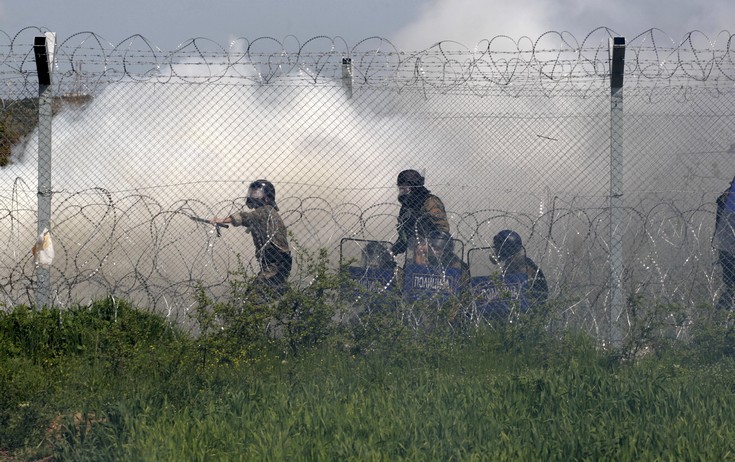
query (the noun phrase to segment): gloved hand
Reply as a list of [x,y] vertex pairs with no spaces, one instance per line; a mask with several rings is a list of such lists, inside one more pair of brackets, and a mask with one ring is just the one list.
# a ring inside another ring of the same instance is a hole
[[402,241],[398,241],[392,245],[391,250],[391,254],[394,256],[405,252],[407,248],[407,243]]

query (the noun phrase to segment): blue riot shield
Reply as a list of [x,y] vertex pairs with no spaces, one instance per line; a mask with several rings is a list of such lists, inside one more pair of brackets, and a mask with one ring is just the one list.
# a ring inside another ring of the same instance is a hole
[[429,299],[443,301],[452,296],[457,295],[463,282],[467,283],[463,277],[468,275],[466,264],[462,261],[463,243],[458,240],[447,237],[445,238],[413,239],[409,241],[404,272],[403,293],[405,298],[412,301]]
[[458,291],[462,274],[461,270],[456,268],[444,268],[440,266],[426,266],[413,263],[405,264],[404,271],[404,296],[409,300],[415,301],[428,299],[441,301],[445,300],[450,296],[455,295]]
[[366,291],[375,293],[387,290],[395,285],[395,273],[394,269],[388,268],[365,268],[357,266],[348,266],[347,269],[349,278],[357,283],[362,288]]
[[340,267],[346,271],[346,275],[350,283],[343,287],[343,295],[356,300],[368,300],[385,297],[386,293],[394,293],[400,284],[396,265],[388,250],[391,244],[390,242],[345,238],[340,242]]
[[472,277],[470,283],[477,315],[484,320],[505,319],[513,313],[527,313],[530,307],[526,294],[526,289],[528,280],[526,274],[509,274],[501,276],[499,275]]
[[497,261],[492,247],[478,247],[468,250],[468,259],[471,273],[470,282],[470,288],[472,295],[474,312],[472,317],[486,321],[507,319],[511,314],[526,313],[531,308],[527,292],[528,278],[526,274],[504,274]]

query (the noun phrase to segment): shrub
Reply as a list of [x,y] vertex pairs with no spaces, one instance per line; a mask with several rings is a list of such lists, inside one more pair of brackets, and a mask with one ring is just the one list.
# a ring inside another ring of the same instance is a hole
[[252,362],[268,358],[269,354],[296,355],[305,349],[317,346],[332,334],[334,327],[334,318],[339,309],[340,276],[329,272],[328,253],[323,249],[314,254],[301,248],[298,255],[302,272],[299,279],[306,282],[303,288],[291,286],[282,294],[253,290],[253,277],[247,275],[242,265],[231,274],[229,298],[221,302],[214,302],[201,284],[197,287],[195,299],[196,304],[190,315],[197,324],[200,334],[198,341],[202,352],[203,362],[226,363]]

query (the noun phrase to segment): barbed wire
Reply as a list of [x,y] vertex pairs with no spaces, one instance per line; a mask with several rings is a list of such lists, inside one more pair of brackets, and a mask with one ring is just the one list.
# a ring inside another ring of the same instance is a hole
[[[92,32],[82,32],[57,39],[55,81],[60,94],[76,92],[94,94],[107,84],[121,80],[200,83],[231,83],[274,84],[288,79],[290,86],[297,82],[313,85],[340,81],[344,76],[345,60],[349,60],[350,77],[355,85],[413,87],[421,85],[427,93],[469,92],[478,96],[495,92],[518,94],[533,91],[549,92],[573,90],[578,94],[602,88],[609,73],[609,39],[618,35],[609,28],[596,28],[580,40],[566,32],[547,32],[536,38],[499,36],[479,42],[472,47],[453,41],[441,41],[424,50],[404,51],[384,37],[369,37],[351,46],[339,37],[317,36],[302,42],[292,35],[281,40],[270,37],[251,39],[239,38],[224,46],[206,38],[191,38],[172,51],[162,51],[142,35],[133,35],[115,45]],[[725,30],[711,38],[698,31],[689,32],[677,42],[659,29],[650,29],[628,39],[625,66],[628,83],[648,87],[657,82],[692,84],[731,82],[735,79],[733,35]],[[35,86],[35,63],[33,58],[32,37],[46,31],[42,28],[28,27],[12,35],[0,32],[0,77],[6,84]],[[730,91],[731,85],[717,85],[719,91]]]
[[[136,301],[145,306],[162,308],[180,315],[193,303],[192,294],[200,285],[222,295],[226,293],[229,277],[243,265],[247,274],[255,274],[257,266],[247,234],[233,230],[217,238],[213,227],[190,221],[191,216],[215,216],[241,209],[244,200],[224,201],[211,206],[193,198],[183,199],[170,209],[148,196],[139,194],[115,197],[103,188],[64,195],[55,210],[56,218],[54,229],[57,263],[53,268],[55,304],[63,306],[111,294]],[[449,211],[456,237],[467,249],[489,247],[495,230],[511,227],[527,237],[526,247],[548,274],[553,299],[567,302],[564,311],[584,311],[584,317],[567,315],[567,322],[581,323],[587,330],[604,317],[605,310],[599,301],[609,290],[606,275],[607,210],[603,208],[554,208],[540,215],[520,214],[491,209],[459,214]],[[712,217],[711,205],[703,203],[683,211],[672,204],[660,204],[648,209],[626,208],[626,242],[635,257],[628,263],[625,284],[634,286],[630,291],[655,301],[686,306],[697,300],[715,300],[720,289],[713,264],[713,251],[710,245],[712,227],[705,225]],[[295,235],[319,239],[301,244],[336,250],[342,237],[380,241],[371,222],[383,218],[394,221],[398,209],[395,204],[376,204],[364,210],[357,204],[341,204],[334,208],[320,198],[282,198],[284,222]],[[35,229],[21,228],[6,236],[0,247],[1,266],[0,291],[4,305],[32,304],[34,300],[35,270],[30,252],[17,252],[32,239]],[[2,209],[0,223],[26,223],[25,216],[32,210]]]
[[[214,228],[189,219],[227,215],[245,207],[244,199],[211,199],[242,193],[242,178],[258,172],[277,176],[281,214],[294,239],[296,260],[292,283],[300,287],[311,283],[299,255],[305,249],[326,248],[335,266],[341,239],[394,240],[398,203],[390,202],[397,170],[434,161],[431,188],[447,201],[452,234],[468,250],[488,248],[496,231],[513,228],[523,235],[527,250],[546,272],[562,324],[596,332],[604,328],[610,294],[608,171],[606,153],[609,148],[609,39],[618,34],[600,27],[579,40],[567,33],[548,32],[535,39],[499,36],[470,46],[444,40],[424,50],[405,52],[384,38],[370,37],[351,46],[339,38],[318,36],[301,43],[295,37],[238,39],[225,46],[203,38],[192,39],[165,53],[139,34],[112,45],[90,31],[76,34],[57,42],[54,95],[82,96],[80,107],[63,107],[54,118],[54,176],[52,225],[57,254],[51,272],[57,306],[85,302],[112,294],[181,317],[194,302],[192,295],[200,284],[217,296],[225,297],[234,271],[256,274],[258,266],[249,237],[233,228],[218,237]],[[732,35],[724,31],[711,39],[695,30],[677,42],[653,28],[627,40],[625,70],[627,156],[623,218],[626,295],[688,308],[717,299],[721,289],[711,244],[715,193],[731,175],[733,76]],[[2,135],[5,184],[0,186],[0,306],[33,303],[37,280],[30,248],[36,237],[34,137],[38,85],[31,38],[45,30],[30,27],[11,36],[0,31],[0,94],[7,112],[20,111],[18,101],[31,101],[19,121],[26,132]],[[355,98],[345,103],[345,78],[355,86]]]

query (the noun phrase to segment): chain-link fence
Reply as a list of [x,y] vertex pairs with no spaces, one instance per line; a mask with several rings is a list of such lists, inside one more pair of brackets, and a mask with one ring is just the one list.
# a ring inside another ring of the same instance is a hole
[[[396,176],[404,168],[424,173],[427,188],[444,201],[452,234],[473,277],[490,275],[493,237],[504,228],[519,232],[527,254],[542,268],[549,285],[549,303],[564,322],[603,335],[611,314],[626,325],[630,300],[710,309],[722,286],[712,242],[715,199],[735,175],[735,103],[732,35],[708,37],[695,33],[676,43],[655,29],[626,39],[622,121],[616,133],[611,108],[610,30],[597,29],[580,41],[566,34],[548,33],[535,40],[498,37],[471,48],[444,41],[427,50],[406,52],[377,37],[352,46],[323,36],[301,44],[266,39],[234,41],[228,48],[200,38],[164,53],[138,35],[113,46],[88,33],[56,40],[52,86],[51,190],[39,187],[39,152],[44,152],[39,113],[39,85],[32,41],[44,31],[28,28],[0,43],[3,109],[0,142],[2,189],[0,196],[0,302],[8,306],[36,302],[38,279],[31,248],[36,238],[40,197],[51,197],[50,229],[56,255],[50,268],[52,303],[63,306],[111,295],[179,315],[193,303],[193,289],[201,283],[216,295],[226,296],[228,278],[240,260],[251,275],[259,271],[251,238],[239,229],[222,230],[220,238],[212,226],[192,221],[190,217],[223,217],[244,208],[246,187],[253,179],[266,178],[275,184],[281,215],[290,232],[295,263],[290,279],[294,287],[310,283],[299,267],[299,249],[327,249],[335,268],[339,259],[359,258],[359,250],[345,250],[344,242],[395,241],[398,210]],[[622,313],[612,313],[611,238],[616,230],[622,237]],[[622,193],[614,193],[611,156],[616,135],[622,139]],[[611,223],[611,199],[621,199],[622,211]]]

